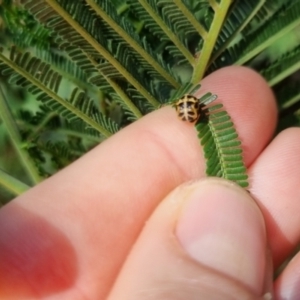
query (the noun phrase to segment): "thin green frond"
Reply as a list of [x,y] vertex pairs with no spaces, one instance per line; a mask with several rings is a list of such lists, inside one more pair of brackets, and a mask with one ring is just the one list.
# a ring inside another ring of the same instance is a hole
[[90,71],[82,66],[81,68],[76,64],[70,58],[65,55],[61,53],[47,51],[41,50],[34,51],[34,49],[30,52],[35,55],[42,60],[50,64],[55,71],[60,73],[64,79],[66,78],[73,82],[83,90],[90,89],[90,87],[87,83],[87,75]]
[[144,23],[145,28],[146,28],[153,33],[153,35],[157,36],[158,37],[162,40],[168,40],[168,36],[166,35],[162,29],[148,13],[139,2],[140,1],[132,0],[126,0],[129,5],[131,12],[140,20]]
[[22,110],[18,112],[17,118],[17,122],[20,127],[26,130],[22,130],[22,134],[27,142],[27,144],[33,143],[39,139],[45,139],[45,136],[49,137],[50,139],[55,137],[60,139],[77,138],[92,144],[97,144],[106,138],[99,136],[99,132],[91,128],[87,127],[86,123],[76,121],[72,122],[68,122],[57,113],[59,112],[51,111],[46,105],[40,105],[38,112],[33,113],[29,110]]
[[[110,77],[109,77],[105,75],[106,71],[106,67],[110,68],[109,64],[105,63],[98,67],[102,70],[102,75],[100,75],[92,76],[89,80],[89,82],[98,87],[103,89],[104,88],[106,89],[108,94],[109,94],[121,105],[124,110],[125,114],[130,118],[127,120],[136,120],[142,117],[143,115],[140,110],[133,102],[124,91],[116,81],[116,80],[111,79],[112,75],[112,73],[110,73]],[[108,83],[109,87],[105,86],[105,82]],[[103,65],[105,64],[106,66]]]
[[88,80],[88,82],[96,87],[100,90],[104,91],[109,95],[115,94],[115,98],[119,100],[121,105],[129,119],[127,120],[136,120],[142,117],[143,115],[139,109],[127,95],[117,82],[120,78],[120,75],[117,70],[106,61],[102,61],[99,63],[93,58],[91,56],[87,56],[85,52],[81,49],[72,45],[69,45],[64,49],[72,60],[75,61],[86,74],[90,74]]
[[258,0],[246,1],[240,0],[234,2],[233,6],[230,10],[227,17],[225,22],[223,25],[218,37],[215,45],[214,52],[210,60],[212,62],[216,60],[216,59],[226,48],[237,36],[247,25],[253,18],[265,3],[265,0]]
[[[112,67],[111,70],[116,69],[120,75],[135,88],[155,109],[160,103],[151,94],[151,90],[149,87],[149,82],[142,77],[138,72],[139,68],[138,64],[130,54],[129,50],[123,45],[113,40],[107,39],[98,25],[99,20],[94,12],[80,2],[72,3],[67,0],[60,0],[55,3],[51,0],[47,0],[48,3],[56,12],[64,17],[63,25],[66,22],[68,28],[70,26],[76,30],[76,36],[72,35],[61,26],[61,22],[52,22],[51,27],[66,40],[73,44],[73,45],[82,46],[81,42],[84,40],[84,44],[89,46],[83,50],[88,53],[87,48],[93,49],[90,53],[91,57],[102,57],[110,63]],[[106,72],[105,76],[110,76]]]
[[50,140],[45,143],[42,144],[44,145],[39,145],[41,149],[51,155],[52,159],[60,168],[65,166],[82,156],[86,151],[86,149],[82,148],[78,142],[76,145],[72,145],[63,141],[50,141]]
[[[300,0],[80,0],[76,1],[64,0],[0,0],[0,22],[2,19],[0,38],[0,76],[2,80],[0,94],[0,142],[4,152],[11,148],[12,143],[17,152],[12,152],[14,164],[3,162],[10,176],[0,169],[0,190],[2,186],[12,194],[20,194],[29,187],[10,175],[22,171],[29,177],[28,184],[33,185],[42,178],[53,175],[60,169],[68,165],[111,135],[162,105],[173,104],[185,94],[201,93],[199,82],[206,75],[226,65],[249,65],[263,75],[273,89],[278,100],[279,118],[277,130],[300,124],[300,91],[297,79],[300,68],[300,45],[289,51],[297,42],[297,28],[300,24]],[[186,100],[184,109],[193,109],[195,119],[199,116],[195,125],[205,155],[207,176],[218,176],[234,181],[242,187],[248,187],[247,171],[243,159],[242,145],[230,116],[218,102],[215,94],[207,93],[188,103],[188,96],[176,103],[179,107]],[[12,43],[18,46],[9,51]],[[24,47],[25,51],[19,54],[20,47]]]
[[84,121],[89,126],[97,131],[107,137],[118,130],[118,126],[112,121],[108,119],[98,111],[92,100],[87,97],[84,93],[74,89],[69,100],[67,100],[59,96],[58,92],[61,80],[61,76],[57,73],[53,71],[49,65],[34,57],[31,57],[29,53],[20,54],[15,52],[15,47],[11,51],[10,60],[0,52],[0,66],[2,73],[9,77],[11,83],[16,84],[25,88],[51,109],[58,112],[70,121],[78,120]]
[[300,97],[299,82],[297,81],[290,81],[290,82],[281,86],[281,84],[279,87],[275,86],[274,89],[276,93],[278,106],[280,111],[280,116],[286,115],[291,112],[294,112],[300,108]]
[[[142,114],[139,109],[126,94],[116,81],[121,80],[119,72],[110,64],[106,61],[102,61],[98,62],[92,56],[87,56],[85,52],[81,49],[72,45],[69,45],[64,49],[72,60],[76,62],[87,74],[93,74],[88,77],[88,82],[100,89],[108,94],[116,93],[116,99],[120,99],[123,108],[132,121],[141,118]],[[147,101],[146,99],[143,100]]]
[[18,5],[4,1],[2,1],[0,7],[0,15],[4,20],[4,22],[7,27],[8,33],[9,38],[13,41],[13,43],[23,48],[28,47],[36,47],[42,49],[49,49],[50,47],[51,39],[49,30],[45,29],[42,25],[35,21],[29,13]]
[[213,2],[214,16],[212,23],[209,30],[209,38],[205,39],[203,43],[203,48],[202,46],[201,52],[194,67],[193,75],[191,81],[192,83],[197,84],[203,78],[217,39],[223,23],[226,17],[228,11],[233,0],[221,0],[219,4],[217,2]]
[[14,177],[10,175],[1,169],[0,170],[0,186],[7,190],[9,192],[16,196],[20,195],[29,189],[30,187],[24,183],[20,181]]
[[223,108],[222,104],[212,104],[202,110],[207,113],[206,118],[205,117],[199,120],[196,126],[206,160],[206,174],[209,176],[213,176],[222,177],[226,179],[231,180],[243,187],[247,187],[248,185],[246,170],[243,160],[242,149],[240,140],[229,115],[227,113]]
[[[128,2],[134,12],[139,18],[141,20],[145,22],[145,27],[150,29],[153,34],[158,36],[161,41],[168,42],[172,42],[175,46],[175,48],[171,46],[167,46],[167,48],[170,47],[171,52],[175,57],[181,61],[185,59],[191,64],[195,61],[193,56],[188,49],[184,36],[178,32],[178,28],[182,27],[182,20],[186,19],[182,13],[175,4],[170,10],[170,3],[166,4],[164,1],[154,0],[129,0]],[[177,16],[181,16],[181,19]],[[188,35],[191,32],[187,32]]]
[[254,57],[273,43],[280,38],[292,30],[296,27],[300,25],[300,2],[296,2],[296,3],[290,6],[284,6],[279,9],[277,13],[272,16],[268,22],[264,23],[262,27],[259,27],[254,31],[250,34],[246,36],[238,43],[230,48],[226,51],[214,62],[213,67],[211,71],[219,68],[226,65],[235,64],[240,65],[244,64]]
[[[170,5],[173,2],[181,13],[186,17],[184,18],[180,17],[179,15],[177,22],[178,22],[176,26],[177,26],[178,31],[181,30],[187,30],[187,32],[193,33],[192,28],[202,37],[202,39],[206,39],[208,33],[205,27],[196,19],[195,14],[196,13],[192,12],[191,8],[187,7],[185,2],[181,0],[174,0],[172,1],[168,0],[166,5]],[[190,26],[192,26],[192,27],[191,29]]]
[[286,84],[282,85],[275,86],[274,89],[276,93],[277,98],[279,107],[279,116],[278,121],[277,128],[276,132],[278,133],[283,130],[290,127],[295,127],[295,125],[299,127],[300,119],[300,98],[299,81],[288,81]]
[[73,137],[88,141],[93,144],[98,144],[102,141],[105,139],[100,137],[95,134],[95,131],[90,128],[86,128],[85,124],[84,123],[74,122],[70,123],[68,122],[63,125],[61,125],[54,131],[58,134],[60,134],[64,135],[68,137]]
[[49,49],[50,45],[50,34],[48,30],[41,26],[37,26],[37,27],[31,30],[25,30],[17,35],[13,35],[13,42],[20,47],[24,48],[32,46],[32,47],[36,47],[42,49]]
[[295,72],[300,69],[300,46],[297,46],[296,48],[289,52],[285,54],[265,69],[260,71],[260,73],[268,82],[270,86],[272,86],[276,84]]
[[[151,112],[155,110],[155,108],[146,101],[145,100],[137,90],[132,87],[128,87],[126,90],[129,96],[132,101],[138,108],[142,114],[142,115],[146,115],[146,114]],[[158,94],[153,85],[153,82],[150,82],[151,86],[151,88],[156,94],[156,99],[158,99],[161,104],[161,96]]]
[[50,123],[52,119],[56,118],[58,115],[58,113],[47,109],[47,110],[38,111],[34,117],[31,115],[29,111],[21,111],[20,114],[21,120],[22,118],[25,125],[26,123],[26,128],[31,130],[27,137],[26,136],[26,140],[30,142],[38,138],[46,126]]
[[180,86],[170,67],[163,61],[161,57],[154,53],[144,38],[142,41],[134,31],[133,26],[124,18],[117,15],[117,12],[112,4],[107,0],[106,1],[100,0],[93,1],[91,0],[87,0],[87,4],[93,8],[98,16],[100,16],[101,28],[106,31],[106,38],[111,39],[119,43],[126,43],[128,48],[133,50],[130,55],[134,55],[140,67],[141,67],[154,77],[158,78],[170,84],[176,88]]
[[[20,161],[28,175],[30,181],[33,185],[37,183],[41,180],[39,173],[31,158],[27,151],[23,147],[23,142],[20,133],[20,131],[17,125],[9,107],[3,90],[2,85],[0,85],[0,118],[4,124],[6,128],[8,134]],[[1,70],[1,65],[0,68]]]
[[274,15],[283,4],[287,5],[291,5],[297,1],[299,0],[264,0],[264,4],[263,5],[257,12],[253,17],[248,25],[244,28],[243,33],[243,35],[248,35],[258,28],[258,27],[262,28],[263,24],[270,19],[272,15]]
[[[124,46],[123,44],[119,44],[112,40],[106,39],[105,35],[100,26],[99,17],[86,5],[79,1],[73,2],[62,0],[57,1],[49,0],[41,1],[31,0],[21,0],[24,5],[30,12],[50,29],[61,37],[66,42],[61,44],[62,47],[70,45],[74,48],[79,47],[89,57],[95,61],[101,61],[103,58],[111,64],[113,72],[117,71],[119,75],[136,88],[142,95],[153,107],[157,107],[159,103],[151,94],[149,87],[149,83],[138,72],[139,68],[137,63]],[[47,13],[41,13],[36,9],[37,1]]]

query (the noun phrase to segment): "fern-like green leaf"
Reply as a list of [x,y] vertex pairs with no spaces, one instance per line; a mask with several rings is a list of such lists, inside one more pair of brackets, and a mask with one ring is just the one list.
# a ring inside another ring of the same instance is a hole
[[292,5],[284,6],[282,7],[265,23],[250,34],[244,37],[241,41],[224,52],[213,64],[209,72],[222,67],[226,65],[235,64],[241,65],[244,64],[254,57],[263,50],[269,46],[275,41],[289,32],[297,26],[300,25],[300,2],[296,2]]
[[125,45],[130,52],[130,56],[134,56],[139,66],[152,76],[161,80],[166,84],[172,84],[175,88],[179,86],[178,80],[169,66],[163,61],[161,57],[154,53],[147,43],[145,39],[141,40],[134,30],[133,26],[125,18],[121,18],[117,15],[117,11],[111,3],[111,1],[95,0],[97,1],[87,0],[88,5],[90,5],[100,17],[99,22],[99,26],[101,26],[102,31],[105,31],[106,38],[110,39],[119,44]]
[[300,98],[299,81],[287,81],[286,84],[274,86],[274,90],[276,94],[278,102],[279,110],[279,121],[277,127],[277,133],[289,127],[293,127],[297,124],[299,124],[300,118]]
[[[119,43],[106,37],[105,32],[101,27],[101,19],[86,5],[82,1],[73,2],[62,0],[48,2],[48,6],[44,10],[48,13],[42,14],[36,9],[37,0],[21,0],[24,5],[30,12],[50,29],[61,37],[60,46],[64,48],[69,46],[76,50],[76,48],[80,48],[82,52],[88,59],[92,61],[93,67],[97,69],[97,62],[108,61],[111,67],[106,69],[105,76],[109,77],[111,71],[114,77],[116,73],[131,85],[155,108],[159,103],[149,83],[149,79],[139,72],[139,67],[138,63],[129,50],[123,43]],[[46,6],[44,2],[39,0],[39,5]],[[63,20],[61,16],[65,16]]]
[[231,180],[243,187],[247,187],[248,185],[246,170],[243,160],[241,143],[238,138],[238,136],[230,117],[226,111],[222,108],[222,104],[214,104],[203,108],[203,111],[207,114],[205,118],[200,119],[196,125],[196,128],[203,147],[206,163],[206,174],[209,176],[216,176]]
[[39,142],[39,148],[51,155],[51,160],[55,163],[57,168],[62,168],[66,166],[83,155],[86,151],[80,144],[72,145],[63,141],[48,141],[42,145]]
[[299,124],[300,120],[300,96],[299,83],[296,78],[296,80],[285,80],[283,84],[276,85],[273,89],[277,97],[279,109],[279,118],[276,131],[278,133],[287,128],[296,126],[294,124]]
[[41,50],[34,51],[34,49],[31,51],[32,55],[35,55],[42,60],[50,64],[54,70],[61,74],[64,78],[68,78],[71,81],[77,84],[81,89],[85,90],[88,88],[92,88],[86,84],[87,80],[87,75],[91,72],[89,69],[85,69],[84,66],[80,67],[67,57],[64,54]]
[[10,60],[0,52],[0,67],[2,74],[10,77],[10,82],[26,88],[31,93],[51,109],[58,112],[70,121],[78,120],[79,121],[83,121],[92,128],[105,136],[109,136],[118,130],[118,126],[111,120],[102,115],[96,107],[93,101],[87,97],[84,93],[79,91],[78,89],[74,89],[69,100],[66,100],[58,95],[58,92],[61,80],[61,76],[57,73],[53,71],[49,65],[34,57],[31,57],[29,53],[20,54],[15,51],[13,47],[11,51]]
[[297,1],[299,0],[264,0],[262,6],[256,13],[252,18],[250,22],[243,30],[243,34],[244,36],[248,35],[254,31],[259,27],[262,28],[263,24],[266,23],[283,4],[287,5],[291,5]]
[[252,19],[253,17],[260,9],[265,2],[265,0],[259,0],[245,1],[239,0],[234,2],[233,6],[230,10],[217,39],[214,49],[214,52],[211,58],[211,61],[215,61],[215,60],[226,48],[237,36],[247,25]]
[[50,32],[33,19],[31,15],[25,10],[20,9],[20,7],[12,5],[11,1],[2,1],[0,7],[0,14],[1,18],[5,20],[6,28],[9,32],[8,36],[14,43],[20,47],[29,47],[27,46],[36,47],[42,49],[48,49],[49,51],[51,41]]
[[[177,33],[177,29],[183,26],[182,20],[188,21],[181,11],[178,10],[178,7],[171,3],[173,10],[169,9],[170,2],[166,4],[164,1],[154,0],[140,0],[138,1],[132,0],[127,1],[130,5],[131,9],[137,16],[140,20],[144,21],[146,28],[147,28],[162,41],[170,43],[167,47],[172,55],[181,61],[186,60],[191,64],[193,63],[194,59],[192,55],[188,49],[187,40],[182,31]],[[184,24],[184,28],[187,26]]]
[[279,58],[265,69],[260,71],[261,75],[267,80],[270,86],[272,86],[276,84],[295,72],[296,71],[300,69],[300,46],[297,46],[296,48],[289,52],[284,54],[283,56]]

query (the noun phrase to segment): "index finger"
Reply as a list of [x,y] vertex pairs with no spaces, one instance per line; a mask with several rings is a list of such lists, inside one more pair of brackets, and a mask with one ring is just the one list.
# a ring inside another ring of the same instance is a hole
[[[15,277],[8,275],[16,271],[26,277],[26,283],[17,282],[30,286],[23,289],[28,293],[44,295],[67,289],[76,284],[77,289],[92,298],[97,294],[97,298],[104,298],[113,282],[116,275],[148,217],[164,196],[184,181],[198,179],[205,176],[205,163],[196,130],[193,125],[178,120],[173,108],[165,107],[147,116],[124,129],[54,176],[29,191],[0,210],[0,230],[5,229],[6,235],[0,235],[0,244],[5,245],[0,252],[0,257],[11,257],[5,262],[0,262],[2,273],[0,277],[0,285],[10,286],[15,289]],[[275,102],[272,93],[262,78],[251,70],[239,67],[229,67],[221,70],[204,79],[199,93],[211,92],[218,95],[234,122],[243,144],[245,160],[247,165],[251,164],[268,142],[275,128],[276,116]],[[50,287],[36,275],[47,274],[47,282],[53,282]],[[24,242],[24,227],[26,231],[27,247],[20,247]],[[35,267],[27,267],[32,263],[31,259],[35,259]],[[43,243],[45,234],[52,237]],[[58,265],[62,268],[59,273],[54,270]]]

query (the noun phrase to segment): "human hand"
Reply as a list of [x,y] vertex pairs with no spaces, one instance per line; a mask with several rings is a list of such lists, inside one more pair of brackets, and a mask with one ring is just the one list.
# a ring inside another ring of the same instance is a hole
[[[299,187],[300,167],[300,129],[288,129],[281,133],[269,144],[276,125],[277,112],[273,95],[263,80],[251,70],[239,67],[229,67],[217,71],[202,81],[201,95],[209,91],[216,93],[233,119],[243,145],[245,162],[249,169],[250,195],[240,188],[224,180],[212,178],[205,179],[205,163],[195,128],[190,124],[178,120],[174,109],[166,107],[148,115],[118,133],[71,165],[14,200],[0,210],[0,299],[37,299],[58,300],[105,299],[112,300],[157,299],[258,299],[272,290],[270,259],[276,269],[298,245],[300,234],[300,191]],[[274,283],[275,299],[298,299],[300,275],[300,258],[298,254]]]

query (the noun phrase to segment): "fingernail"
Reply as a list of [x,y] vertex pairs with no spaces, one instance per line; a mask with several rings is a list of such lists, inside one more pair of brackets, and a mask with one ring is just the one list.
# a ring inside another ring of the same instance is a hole
[[195,261],[224,274],[246,285],[255,293],[261,293],[264,285],[264,276],[266,264],[266,239],[265,228],[262,216],[254,201],[247,192],[236,186],[224,180],[212,179],[208,179],[183,188],[189,190],[185,193],[186,197],[176,227],[176,234],[180,243],[188,255]]

